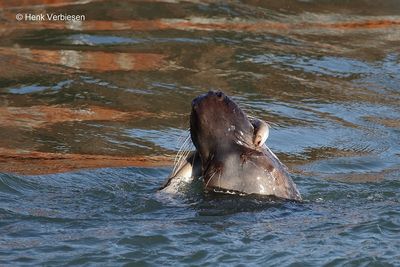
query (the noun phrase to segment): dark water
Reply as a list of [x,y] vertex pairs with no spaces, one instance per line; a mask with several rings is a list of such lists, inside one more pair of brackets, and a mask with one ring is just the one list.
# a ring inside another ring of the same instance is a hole
[[[144,266],[174,265],[349,266],[400,266],[400,4],[396,1],[289,1],[264,1],[219,2],[195,1],[31,1],[0,1],[0,152],[0,257],[0,265],[73,265],[116,266],[128,264]],[[176,153],[187,128],[191,98],[211,89],[223,90],[232,97],[249,113],[273,124],[267,144],[290,169],[304,199],[304,203],[281,202],[274,200],[203,195],[198,184],[177,196],[168,196],[156,192],[172,167],[129,167],[121,168],[103,159],[109,157],[168,156]],[[60,13],[86,15],[84,22],[16,21],[16,13]],[[50,174],[55,170],[71,170],[77,166],[100,167]],[[96,165],[80,159],[81,155],[96,157]],[[41,161],[45,157],[54,158],[50,163]],[[71,155],[65,162],[59,155]]]

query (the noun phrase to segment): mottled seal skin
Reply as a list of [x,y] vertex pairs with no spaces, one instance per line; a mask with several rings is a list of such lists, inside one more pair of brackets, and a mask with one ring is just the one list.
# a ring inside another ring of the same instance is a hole
[[202,177],[204,182],[204,189],[209,192],[216,192],[247,195],[249,194],[268,195],[286,199],[301,200],[300,194],[289,175],[287,169],[264,143],[268,136],[268,124],[254,118],[250,120],[240,107],[222,92],[211,91],[206,94],[199,96],[192,101],[192,109],[190,117],[190,130],[191,138],[196,150],[189,155],[179,169],[172,173],[164,187],[168,191],[168,187],[173,185],[175,181],[181,178],[193,178]]

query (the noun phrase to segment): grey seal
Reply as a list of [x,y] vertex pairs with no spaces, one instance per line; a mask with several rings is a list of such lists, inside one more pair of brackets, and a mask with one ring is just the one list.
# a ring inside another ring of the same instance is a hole
[[167,192],[173,192],[177,190],[179,184],[183,182],[187,183],[199,178],[203,178],[203,186],[205,191],[223,193],[245,195],[253,194],[257,195],[274,196],[280,198],[300,201],[302,198],[295,184],[292,180],[285,165],[281,163],[277,157],[265,144],[269,134],[269,127],[267,123],[256,118],[249,118],[238,105],[222,92],[211,91],[195,98],[192,102],[192,110],[190,116],[190,137],[196,149],[180,161],[161,189]]

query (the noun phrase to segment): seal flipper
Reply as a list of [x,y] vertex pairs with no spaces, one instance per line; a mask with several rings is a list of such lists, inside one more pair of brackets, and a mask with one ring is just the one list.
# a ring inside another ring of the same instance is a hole
[[253,144],[257,147],[262,147],[265,143],[269,135],[269,126],[265,121],[255,118],[251,118],[250,121],[254,128],[253,140]]
[[179,190],[179,186],[183,183],[187,184],[191,182],[196,178],[199,178],[201,175],[201,161],[199,155],[197,151],[192,151],[194,152],[190,152],[188,156],[180,162],[177,163],[178,168],[170,174],[163,186],[159,190],[170,193],[177,193]]

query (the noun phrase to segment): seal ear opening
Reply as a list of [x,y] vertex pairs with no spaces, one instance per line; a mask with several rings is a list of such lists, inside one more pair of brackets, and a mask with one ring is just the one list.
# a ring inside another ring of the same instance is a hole
[[258,134],[256,136],[255,134],[254,140],[254,144],[255,146],[260,147],[262,146],[264,142],[262,142],[263,140],[262,141],[262,136]]

